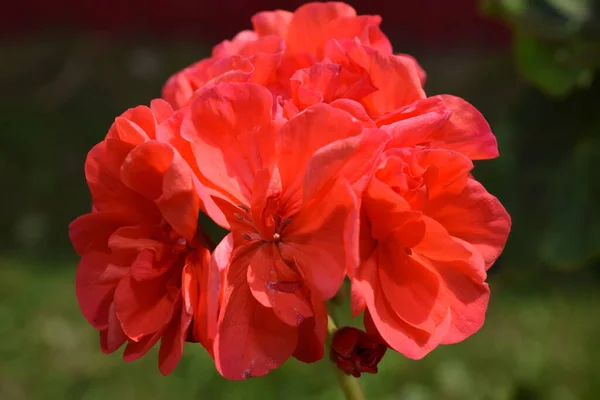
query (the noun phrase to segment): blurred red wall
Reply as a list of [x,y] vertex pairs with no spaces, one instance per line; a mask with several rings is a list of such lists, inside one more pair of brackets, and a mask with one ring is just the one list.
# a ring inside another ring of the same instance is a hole
[[[250,26],[250,18],[256,11],[278,9],[292,10],[307,1],[280,0],[73,0],[13,0],[5,1],[0,12],[0,33],[3,37],[43,30],[76,31],[90,31],[114,34],[131,33],[167,36],[201,37],[214,42],[233,36],[236,32]],[[441,45],[467,43],[471,44],[500,45],[507,43],[510,35],[503,26],[480,15],[476,0],[363,0],[347,2],[356,8],[359,14],[378,14],[383,16],[383,30],[394,40],[433,45]]]

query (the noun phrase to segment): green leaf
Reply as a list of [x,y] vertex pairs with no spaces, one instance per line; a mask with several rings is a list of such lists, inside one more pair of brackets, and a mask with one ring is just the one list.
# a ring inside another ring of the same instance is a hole
[[518,31],[515,36],[516,42],[515,50],[518,68],[523,77],[548,95],[559,97],[565,96],[578,86],[587,84],[591,79],[592,70],[587,67],[576,65],[570,62],[571,58],[567,49],[562,48],[544,43],[534,37]]
[[592,14],[591,7],[592,1],[588,0],[546,0],[549,4],[571,20],[576,21],[580,23],[590,18]]

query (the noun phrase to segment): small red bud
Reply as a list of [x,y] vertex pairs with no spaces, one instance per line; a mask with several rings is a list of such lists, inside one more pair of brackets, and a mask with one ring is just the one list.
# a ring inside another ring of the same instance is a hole
[[377,365],[383,357],[388,347],[375,337],[355,328],[349,327],[343,327],[335,332],[332,340],[331,353],[331,360],[336,363],[337,367],[347,374],[359,378],[361,373],[378,373]]

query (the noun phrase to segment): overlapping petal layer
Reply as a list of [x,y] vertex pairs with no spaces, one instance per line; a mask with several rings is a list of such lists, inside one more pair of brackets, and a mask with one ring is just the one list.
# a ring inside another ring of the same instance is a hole
[[362,262],[354,278],[355,312],[367,307],[375,329],[391,347],[411,358],[421,358],[439,344],[460,342],[477,331],[483,324],[489,296],[489,288],[485,282],[487,269],[501,253],[510,229],[510,218],[498,200],[487,192],[471,176],[472,163],[465,155],[447,149],[390,148],[383,153],[380,164],[363,198],[363,205],[370,229],[363,229],[364,240],[371,241],[372,245],[362,256]]
[[[142,356],[160,339],[159,366],[162,374],[168,374],[175,368],[182,354],[184,341],[189,337],[200,341],[210,352],[213,336],[209,335],[208,326],[216,324],[216,312],[210,323],[205,298],[218,289],[218,280],[209,280],[210,271],[209,252],[203,233],[198,229],[197,223],[202,204],[193,181],[193,174],[189,165],[172,145],[156,139],[157,132],[172,124],[173,110],[161,100],[155,100],[151,108],[140,106],[126,112],[116,119],[105,140],[91,149],[86,162],[86,176],[93,200],[93,212],[79,217],[69,227],[70,237],[81,258],[77,271],[76,286],[77,295],[83,314],[100,333],[102,350],[108,353],[113,352],[126,343],[124,358],[128,362]],[[201,328],[197,330],[191,327],[193,318]]]
[[[273,101],[269,89],[250,83],[222,83],[200,92],[187,109],[182,131],[194,146],[200,181],[210,190],[227,221],[224,225],[233,231],[226,243],[232,248],[224,258],[220,252],[212,258],[224,272],[223,301],[214,345],[217,369],[228,379],[241,379],[265,374],[293,355],[303,360],[316,361],[322,357],[327,320],[324,301],[336,295],[348,268],[355,268],[358,262],[357,242],[358,238],[358,196],[365,186],[363,182],[373,168],[368,167],[383,149],[385,134],[374,132],[368,137],[361,123],[349,113],[325,104],[313,105],[287,121],[272,116]],[[314,173],[324,159],[342,163],[324,173]],[[375,144],[371,138],[381,138]]]

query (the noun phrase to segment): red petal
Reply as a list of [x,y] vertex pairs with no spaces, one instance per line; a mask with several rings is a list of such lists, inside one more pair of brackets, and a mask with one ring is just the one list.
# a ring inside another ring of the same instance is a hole
[[93,212],[79,217],[69,225],[69,235],[77,254],[82,255],[90,250],[108,251],[108,241],[110,236],[119,228],[123,226],[135,224],[130,215],[124,214],[108,212]]
[[297,70],[290,79],[290,84],[292,99],[299,108],[303,109],[311,105],[322,102],[329,103],[337,99],[350,99],[358,101],[378,89],[371,84],[370,76],[361,68],[356,69],[349,66],[343,66],[339,64],[325,63],[316,63],[307,68]]
[[162,334],[162,330],[151,335],[145,336],[138,341],[132,341],[130,340],[125,349],[123,355],[123,360],[126,362],[130,362],[134,361],[138,359],[147,353],[158,341]]
[[76,275],[76,293],[79,304],[83,314],[90,324],[101,331],[108,327],[109,309],[112,302],[113,294],[123,271],[115,267],[115,271],[122,273],[113,274],[111,279],[101,279],[111,264],[112,258],[110,254],[95,251],[91,251],[83,255],[78,265]]
[[157,240],[149,238],[152,236],[152,232],[149,230],[140,226],[126,226],[118,229],[111,235],[108,241],[108,246],[115,252],[131,251],[132,255],[144,250],[151,250],[159,256],[163,255],[165,244]]
[[377,125],[389,133],[392,138],[388,144],[388,148],[397,147],[397,148],[408,147],[428,143],[434,133],[438,130],[450,119],[452,112],[446,107],[439,97],[432,97],[423,99],[396,109],[380,117],[376,121]]
[[143,336],[152,334],[162,329],[173,316],[175,297],[167,287],[167,282],[160,278],[152,280],[138,281],[134,280],[131,275],[126,275],[120,282],[114,294],[115,308],[118,317],[125,333],[134,341],[140,340]]
[[109,308],[108,321],[108,328],[100,332],[101,346],[102,351],[106,354],[109,354],[119,349],[128,338],[124,333],[122,329],[119,321],[116,315],[114,308],[114,303],[111,303]]
[[304,180],[304,203],[318,195],[319,191],[328,186],[341,177],[345,178],[353,187],[358,196],[361,196],[372,176],[375,166],[388,138],[387,134],[379,130],[368,130],[364,134],[345,139],[338,140],[321,148],[315,152],[308,164]]
[[442,279],[446,288],[446,299],[452,311],[452,324],[447,334],[442,343],[449,344],[460,342],[476,332],[483,326],[484,322],[490,294],[489,286],[485,282],[472,279],[469,275],[465,274],[460,268],[455,268],[451,265],[442,265],[442,263],[435,263],[436,268]]
[[292,270],[282,259],[273,245],[263,244],[255,253],[250,262],[247,275],[250,288],[255,299],[264,306],[271,308],[278,318],[287,324],[293,326],[298,326],[307,318],[313,315],[312,307],[301,291],[303,283],[300,275]]
[[431,200],[425,212],[445,227],[450,235],[463,240],[473,245],[478,252],[484,257],[486,268],[490,268],[502,251],[510,231],[511,223],[510,217],[497,198],[488,193],[482,185],[473,179],[469,179],[467,185],[459,195],[441,195]]
[[133,190],[150,200],[155,200],[161,196],[163,184],[163,177],[173,161],[174,155],[173,149],[167,144],[154,141],[150,141],[135,147],[127,156],[121,167],[121,175],[123,183]]
[[155,99],[151,101],[150,108],[154,114],[158,124],[162,123],[164,121],[173,116],[174,112],[173,109],[169,103],[161,99]]
[[130,272],[133,278],[138,281],[157,278],[171,270],[173,260],[169,259],[157,261],[157,254],[149,250],[144,250],[139,253],[131,265]]
[[249,30],[243,30],[238,33],[232,40],[225,40],[214,47],[212,51],[212,57],[219,58],[235,55],[240,53],[244,46],[257,40],[258,36],[256,32]]
[[327,24],[339,17],[356,17],[356,12],[352,7],[346,4],[338,2],[319,3],[315,2],[300,6],[293,14],[291,21],[288,28],[287,41],[287,50],[291,53],[295,53],[306,52],[321,57],[321,53],[325,42],[329,37],[330,33],[327,29]]
[[166,247],[164,243],[151,239],[147,239],[152,233],[137,227],[124,227],[117,230],[109,239],[109,245],[113,254],[117,257],[121,257],[124,262],[130,263],[130,272],[133,278],[137,280],[154,279],[165,273],[171,269],[172,259],[169,253],[171,249]]
[[276,36],[265,36],[248,43],[241,49],[239,54],[249,59],[254,67],[250,81],[260,85],[267,85],[276,79],[276,73],[281,61],[285,47],[285,42],[280,38]]
[[333,297],[339,289],[343,281],[346,268],[354,268],[358,261],[358,206],[356,197],[348,183],[341,179],[332,184],[328,191],[323,191],[295,216],[285,230],[283,236],[284,240],[280,245],[282,258],[289,262],[293,262],[302,271],[310,285],[317,290],[321,297],[327,300]]
[[137,192],[142,194],[148,199],[154,201],[161,211],[164,217],[174,230],[190,242],[196,233],[200,202],[194,186],[191,169],[182,157],[168,144],[151,141],[138,146],[130,152],[121,169],[121,175],[124,183]]
[[498,148],[496,139],[491,130],[489,125],[481,113],[473,106],[461,98],[449,95],[440,95],[439,97],[442,101],[444,106],[452,110],[452,115],[448,122],[442,126],[441,130],[435,133],[433,140],[432,145],[437,147],[441,147],[460,152],[475,160],[484,159],[490,159],[498,156]]
[[420,99],[425,98],[425,94],[421,86],[419,75],[412,62],[405,59],[392,56],[385,56],[373,49],[353,43],[346,48],[348,59],[364,69],[369,75],[372,85],[378,90],[364,97],[361,101],[368,113],[376,118]]
[[290,79],[290,84],[292,93],[292,97],[296,105],[303,109],[311,105],[323,102],[329,102],[333,100],[332,97],[339,83],[339,77],[341,70],[341,65],[328,63],[317,63],[308,68],[296,71]]
[[486,275],[483,265],[483,259],[473,247],[462,240],[456,239],[466,249],[472,253],[472,258],[464,260],[442,261],[428,259],[424,257],[420,258],[421,262],[428,265],[430,269],[438,274],[443,290],[440,299],[450,308],[452,315],[452,324],[442,343],[446,344],[460,342],[480,329],[483,324],[489,298],[489,286],[485,283]]
[[411,151],[409,152],[415,154],[417,162],[422,166],[426,168],[433,165],[436,169],[435,178],[427,181],[428,191],[428,195],[430,199],[435,197],[441,193],[448,194],[462,192],[467,182],[469,174],[473,167],[472,161],[464,155],[458,152],[439,149],[427,149],[419,151]]
[[382,241],[398,228],[406,224],[410,224],[414,228],[412,237],[411,244],[415,244],[419,242],[423,235],[424,227],[420,226],[421,213],[411,210],[410,206],[403,197],[399,195],[387,184],[374,177],[370,183],[363,199],[363,207],[365,214],[368,218],[370,225],[370,235],[373,239]]
[[298,360],[306,363],[310,363],[318,361],[322,359],[324,355],[324,346],[327,333],[328,316],[324,301],[320,297],[317,293],[313,291],[311,297],[312,308],[314,313],[313,317],[305,319],[298,328],[298,343],[293,355]]
[[362,125],[356,121],[347,113],[324,104],[318,104],[308,108],[287,122],[282,128],[277,138],[277,148],[282,185],[285,189],[283,202],[288,202],[288,209],[292,208],[291,204],[299,204],[302,198],[302,180],[309,162],[316,151],[324,146],[337,140],[355,136],[362,132]]
[[457,97],[446,95],[441,95],[417,101],[383,116],[376,121],[379,126],[386,125],[384,129],[393,137],[387,147],[403,147],[421,144],[428,144],[434,147],[452,150],[464,154],[473,160],[494,158],[498,156],[498,152],[496,139],[484,117],[472,105]]
[[129,215],[131,219],[139,221],[160,221],[160,216],[154,204],[125,185],[121,180],[120,169],[126,157],[134,146],[116,139],[108,139],[96,145],[90,152],[86,160],[85,169],[86,176],[94,204],[98,211],[107,211]]
[[164,84],[162,90],[162,96],[176,111],[187,105],[189,101],[192,97],[196,89],[186,73],[188,71],[184,70],[173,74]]
[[363,45],[367,46],[376,50],[380,53],[386,55],[391,55],[393,50],[391,44],[385,34],[382,33],[379,27],[381,23],[381,17],[377,15],[362,15],[358,16],[342,17],[328,23],[327,28],[330,38],[341,39],[348,39],[357,40]]
[[421,84],[424,88],[426,81],[426,77],[427,79],[426,73],[414,57],[408,54],[395,54],[395,57],[401,58],[409,62],[414,64],[414,68],[418,71],[419,79],[420,77]]
[[453,315],[449,312],[432,333],[411,326],[398,317],[395,310],[391,307],[380,287],[380,282],[377,272],[377,251],[371,258],[360,267],[356,282],[366,301],[369,313],[381,337],[395,350],[412,359],[419,359],[423,357],[440,344],[449,330]]
[[200,172],[207,181],[202,182],[215,189],[235,204],[248,203],[251,196],[250,192],[254,186],[254,176],[257,170],[269,169],[273,159],[274,130],[271,113],[273,102],[270,92],[265,88],[251,84],[227,83],[214,86],[201,92],[191,104],[182,124],[182,135],[194,144],[194,151]]
[[276,10],[274,11],[266,11],[255,14],[252,18],[252,24],[255,31],[259,36],[276,35],[285,39],[287,35],[288,27],[291,21],[293,15],[291,12],[282,10]]
[[354,280],[352,280],[351,289],[351,314],[353,318],[361,314],[365,310],[366,306],[366,302],[363,295],[358,286],[358,284],[354,283]]
[[467,260],[471,258],[471,252],[451,237],[443,225],[430,217],[424,216],[422,220],[425,225],[425,234],[423,238],[417,245],[411,246],[413,251],[428,258],[442,261]]
[[182,356],[185,341],[187,334],[188,328],[192,319],[192,314],[186,311],[181,305],[181,300],[177,300],[175,309],[181,308],[180,312],[175,314],[163,334],[161,340],[159,351],[159,367],[161,374],[165,376],[170,374],[174,370]]
[[201,249],[197,254],[189,255],[182,273],[182,293],[184,301],[184,308],[194,315],[194,334],[198,341],[213,355],[212,343],[216,334],[216,328],[218,315],[220,284],[220,273],[215,263],[211,262],[210,253],[205,249]]
[[233,268],[228,271],[225,287],[223,307],[220,317],[218,330],[214,346],[216,367],[226,379],[238,380],[265,375],[271,370],[277,368],[290,357],[296,348],[298,331],[280,320],[271,309],[263,306],[255,300],[246,281],[246,273],[245,268]]
[[[459,193],[463,191],[469,177],[469,173],[473,167],[472,161],[462,153],[442,149],[428,148],[424,149],[414,148],[389,148],[384,152],[382,161],[376,175],[390,186],[402,186],[398,183],[404,179],[404,174],[401,170],[405,168],[415,174],[420,175],[426,188],[428,198],[434,198],[441,194]],[[408,198],[406,199],[417,209],[421,209],[424,204],[416,204]]]
[[124,142],[136,145],[155,138],[157,121],[154,114],[151,109],[145,106],[138,106],[128,110],[120,116],[116,118],[115,122],[107,134],[107,138],[114,139],[118,139]]
[[385,343],[385,341],[381,336],[375,324],[371,315],[370,311],[367,309],[364,314],[363,319],[363,324],[367,333],[368,334],[373,337],[380,341],[381,343]]
[[211,263],[213,263],[219,271],[223,271],[229,264],[233,248],[233,238],[231,233],[222,239],[215,249],[212,254]]
[[162,95],[174,108],[179,109],[187,105],[194,97],[194,92],[206,85],[222,82],[247,82],[254,70],[252,63],[244,57],[239,56],[236,51],[236,55],[231,55],[221,58],[212,58],[203,60],[190,66],[170,77],[163,87]]
[[443,320],[447,313],[448,305],[443,302],[443,291],[440,287],[440,283],[437,275],[405,252],[403,248],[404,244],[400,241],[390,239],[384,244],[380,245],[378,265],[380,288],[389,305],[403,321],[415,327],[432,333],[438,324]]
[[[162,194],[155,202],[172,229],[188,241],[192,242],[196,236],[198,228],[198,220],[201,202],[197,192],[197,188],[193,181],[192,172],[188,164],[180,155],[176,153],[171,165],[164,175]],[[203,206],[208,210],[206,201]]]
[[330,103],[330,106],[345,111],[353,116],[356,120],[360,121],[365,128],[375,128],[376,126],[375,122],[373,121],[364,108],[359,102],[349,99],[340,98]]
[[[142,128],[132,121],[123,117],[117,117],[106,138],[122,140],[121,141],[135,145],[141,144],[150,139],[146,132]],[[141,109],[146,110],[152,115],[151,111],[144,106],[139,106]],[[155,116],[150,115],[151,119]]]
[[[214,222],[228,229],[227,221],[215,204],[208,189],[201,184],[199,178],[200,174],[195,159],[192,143],[181,136],[180,131],[185,111],[179,110],[174,116],[160,125],[157,134],[157,141],[168,143],[176,149],[174,161],[177,165],[168,170],[164,178],[163,195],[156,203],[161,209],[165,216],[178,231],[184,232],[192,226],[196,226],[196,221],[192,221],[189,212],[183,213],[179,212],[180,209],[190,209],[190,212],[196,212],[197,204],[196,196],[200,199],[201,211],[211,215]],[[179,222],[178,217],[184,217],[184,221]],[[183,222],[183,226],[179,225]]]

